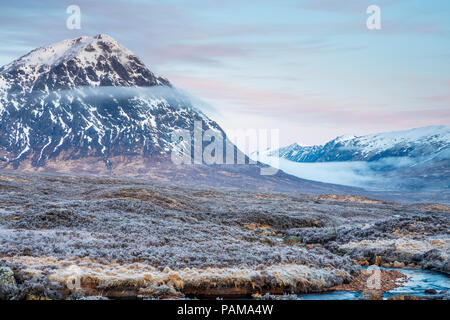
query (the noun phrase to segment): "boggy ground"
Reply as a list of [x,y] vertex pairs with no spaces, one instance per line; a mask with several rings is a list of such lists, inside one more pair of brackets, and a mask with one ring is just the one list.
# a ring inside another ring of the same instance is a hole
[[9,269],[13,271],[15,285],[0,284],[0,299],[76,299],[90,297],[127,298],[214,297],[246,297],[268,293],[272,294],[322,292],[361,279],[361,264],[396,265],[411,265],[449,273],[449,215],[447,206],[393,204],[352,196],[314,196],[298,194],[255,193],[229,189],[199,189],[107,177],[37,175],[3,172],[0,176],[0,266],[7,277]]

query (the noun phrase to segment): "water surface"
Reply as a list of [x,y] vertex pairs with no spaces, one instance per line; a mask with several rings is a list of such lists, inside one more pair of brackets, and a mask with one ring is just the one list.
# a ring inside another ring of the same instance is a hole
[[[403,283],[403,286],[394,289],[383,294],[383,300],[395,295],[408,294],[418,296],[430,295],[424,291],[432,288],[438,292],[450,290],[450,277],[445,274],[428,270],[425,270],[413,268],[404,268],[400,269],[386,268],[381,268],[387,270],[395,270],[404,274],[409,278],[407,282]],[[298,295],[298,297],[304,300],[354,300],[359,298],[362,292],[354,291],[334,291],[320,294],[306,294]]]

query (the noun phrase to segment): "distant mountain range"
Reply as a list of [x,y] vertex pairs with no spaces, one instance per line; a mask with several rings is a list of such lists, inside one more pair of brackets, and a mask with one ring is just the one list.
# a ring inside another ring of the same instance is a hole
[[275,155],[279,154],[280,157],[297,162],[314,162],[337,161],[374,161],[390,157],[420,157],[432,155],[437,155],[444,152],[450,148],[450,126],[431,126],[408,130],[368,135],[359,137],[350,135],[344,135],[330,141],[323,145],[309,146],[301,146],[296,143],[280,149],[270,152],[269,155]]
[[[323,145],[307,146],[302,146],[296,143],[279,149],[265,152],[266,157],[279,157],[293,162],[304,163],[357,162],[365,162],[368,171],[360,172],[361,175],[376,175],[382,178],[389,178],[390,187],[397,189],[415,190],[428,189],[437,190],[448,189],[450,185],[450,126],[431,126],[408,130],[375,134],[363,136],[354,136],[348,135],[338,137]],[[380,187],[388,180],[383,180],[373,183],[372,187]]]
[[[14,61],[0,68],[0,168],[45,172],[127,175],[177,183],[188,183],[195,187],[203,185],[320,193],[327,192],[337,193],[354,191],[354,189],[303,180],[281,172],[271,176],[260,176],[261,163],[244,165],[187,166],[180,168],[169,161],[173,145],[171,133],[178,129],[194,130],[194,121],[201,121],[204,132],[209,129],[224,135],[219,125],[197,109],[189,99],[172,86],[168,80],[154,75],[137,56],[108,35],[100,34],[94,37],[85,36],[36,49]],[[236,152],[241,152],[233,145]]]

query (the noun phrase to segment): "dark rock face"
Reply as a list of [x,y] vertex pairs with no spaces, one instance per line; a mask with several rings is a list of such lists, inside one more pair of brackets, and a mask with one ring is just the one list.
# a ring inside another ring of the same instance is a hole
[[17,291],[17,286],[13,271],[10,268],[1,266],[3,267],[0,267],[0,300],[6,300],[13,299]]

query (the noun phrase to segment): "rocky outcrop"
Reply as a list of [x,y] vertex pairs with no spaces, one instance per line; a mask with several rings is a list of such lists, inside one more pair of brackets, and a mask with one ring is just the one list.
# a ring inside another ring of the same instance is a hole
[[6,267],[0,267],[0,300],[3,300],[14,299],[17,293],[17,286],[13,271],[10,268]]

